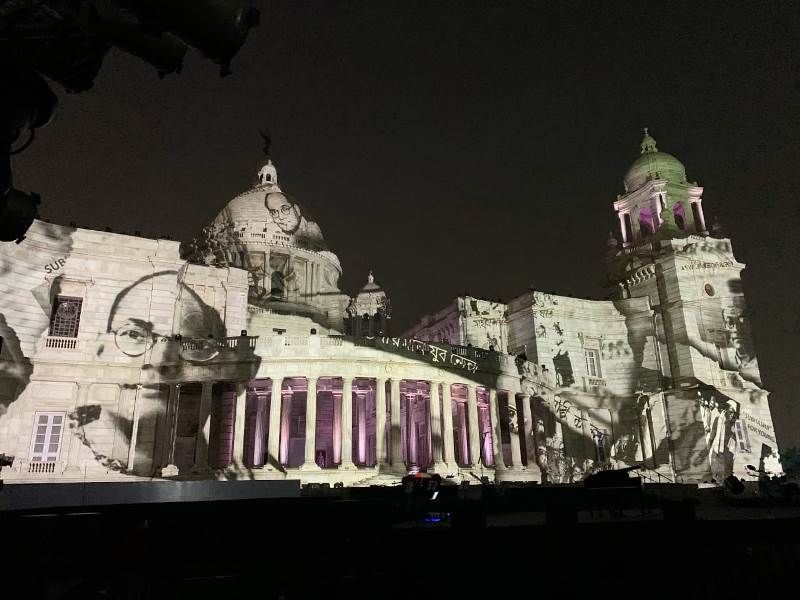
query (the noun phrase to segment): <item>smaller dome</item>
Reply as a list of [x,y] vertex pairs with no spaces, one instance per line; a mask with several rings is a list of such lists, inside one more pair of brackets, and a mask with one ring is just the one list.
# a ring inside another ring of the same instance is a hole
[[268,158],[266,163],[260,169],[257,176],[259,185],[272,185],[277,186],[278,182],[277,171],[272,161]]
[[367,284],[362,288],[361,292],[367,292],[382,291],[379,285],[375,283],[373,273],[370,269],[368,276]]
[[632,192],[640,187],[650,179],[662,179],[677,183],[686,183],[685,167],[678,159],[670,154],[658,151],[655,140],[649,134],[646,127],[641,145],[641,154],[630,167],[624,177],[625,192]]

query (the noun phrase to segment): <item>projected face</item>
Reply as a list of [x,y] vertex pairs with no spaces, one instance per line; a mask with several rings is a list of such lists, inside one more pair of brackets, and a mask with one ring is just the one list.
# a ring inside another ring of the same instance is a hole
[[737,307],[725,307],[723,311],[724,326],[727,332],[731,344],[736,350],[738,354],[749,354],[748,339],[749,341],[749,327],[745,316],[743,310]]
[[277,192],[267,194],[266,201],[266,207],[270,214],[273,220],[284,233],[293,234],[299,227],[301,215],[299,208],[296,204],[292,204],[284,194]]
[[[183,382],[185,370],[211,361],[221,354],[239,352],[218,343],[226,336],[225,327],[217,311],[203,301],[195,291],[180,282],[176,271],[166,271],[141,279],[120,292],[113,302],[107,322],[105,342],[98,347],[97,357],[107,357],[112,360],[122,354],[130,358],[144,357],[144,363],[141,368],[146,379],[155,382],[138,385],[137,401],[141,407],[139,432],[151,431],[144,436],[157,436],[156,423],[168,398],[168,386],[157,381]],[[100,442],[102,433],[110,429],[122,432],[130,431],[130,417],[90,400],[90,404],[82,407],[69,415],[70,425],[75,434],[92,453],[96,461],[110,469],[124,471],[127,458],[127,449],[119,456],[109,456]],[[170,316],[150,317],[150,306],[154,288],[174,294],[174,325]],[[157,472],[159,466],[152,462],[153,442],[137,447],[134,470],[139,476]],[[240,370],[242,364],[246,365],[246,373],[221,374],[222,379],[251,378],[258,371],[258,360],[243,362],[235,369]],[[124,387],[137,387],[134,383]]]

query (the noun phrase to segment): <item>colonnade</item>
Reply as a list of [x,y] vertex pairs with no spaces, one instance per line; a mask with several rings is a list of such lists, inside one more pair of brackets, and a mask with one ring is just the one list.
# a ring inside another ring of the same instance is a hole
[[[422,381],[393,378],[313,377],[280,377],[249,382],[211,381],[169,385],[169,396],[155,455],[164,476],[184,475],[191,461],[190,472],[199,473],[232,466],[278,471],[296,467],[303,473],[328,470],[354,471],[361,467],[377,468],[378,473],[406,474],[409,470],[423,469],[441,473],[489,467],[498,471],[536,469],[536,465],[528,465],[534,442],[530,396],[510,391],[483,387],[471,382]],[[333,421],[328,446],[333,445],[332,460],[320,459],[319,430]],[[254,384],[259,384],[257,403],[268,400],[268,406],[248,422],[248,391],[254,400]],[[324,390],[336,396],[327,398],[325,418],[318,419],[320,381],[325,379]],[[517,410],[517,399],[522,408],[516,432],[501,415]],[[353,398],[365,393],[372,395],[359,406],[354,428]],[[304,401],[304,406],[295,404],[296,422],[290,422],[293,404]],[[302,458],[298,460],[301,430],[303,439]],[[197,427],[187,426],[187,411],[191,412],[189,421]],[[187,448],[193,442],[193,460]],[[354,433],[358,450],[354,458]],[[216,443],[212,457],[208,450]]]
[[[647,226],[651,228],[651,233],[657,231],[663,223],[661,212],[665,207],[663,193],[656,193],[651,196],[651,206],[644,209],[631,208],[617,213],[620,221],[620,229],[624,246],[634,244],[642,238],[640,216],[641,210],[650,210],[651,214],[646,221]],[[680,216],[683,221],[681,228],[701,234],[706,233],[706,226],[702,204],[702,198],[689,198],[689,200],[675,202],[672,208],[673,212],[677,217],[676,207],[680,205]]]

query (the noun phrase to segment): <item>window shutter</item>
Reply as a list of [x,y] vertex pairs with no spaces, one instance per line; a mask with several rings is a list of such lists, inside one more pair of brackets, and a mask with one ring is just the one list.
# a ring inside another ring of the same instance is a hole
[[32,462],[50,462],[58,460],[60,451],[61,440],[63,435],[64,420],[65,416],[64,413],[41,413],[36,413],[29,460]]

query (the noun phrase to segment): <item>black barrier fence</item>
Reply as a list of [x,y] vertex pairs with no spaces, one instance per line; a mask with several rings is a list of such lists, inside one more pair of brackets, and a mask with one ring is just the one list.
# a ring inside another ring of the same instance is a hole
[[42,509],[49,508],[102,506],[107,505],[213,501],[288,498],[300,497],[300,480],[278,480],[274,481],[170,481],[61,483],[7,484],[0,488],[0,511]]

